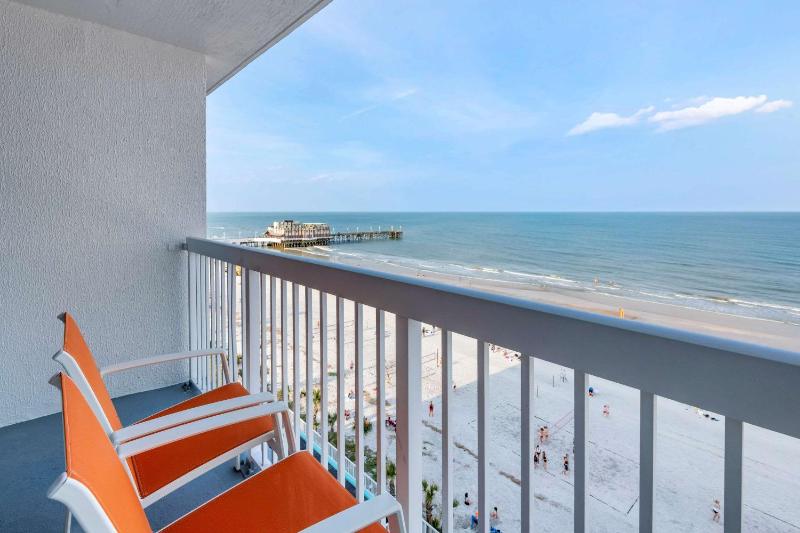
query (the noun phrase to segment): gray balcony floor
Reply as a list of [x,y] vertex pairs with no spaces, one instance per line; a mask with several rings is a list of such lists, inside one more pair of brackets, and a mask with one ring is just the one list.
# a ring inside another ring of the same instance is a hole
[[[46,492],[50,485],[64,469],[62,419],[60,413],[5,427],[0,430],[0,532],[35,532],[58,531],[63,529],[65,509],[61,504],[47,499]],[[233,470],[230,464],[224,464],[154,504],[146,510],[151,526],[157,530],[241,480],[241,476]],[[124,424],[128,424],[185,399],[197,392],[185,392],[180,385],[168,387],[118,398],[114,402]],[[80,530],[73,521],[73,531]]]

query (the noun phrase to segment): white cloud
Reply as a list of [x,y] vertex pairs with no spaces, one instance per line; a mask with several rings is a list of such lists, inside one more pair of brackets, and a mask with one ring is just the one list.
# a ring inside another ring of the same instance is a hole
[[756,109],[755,111],[759,113],[771,113],[777,111],[781,109],[789,108],[793,106],[793,102],[789,100],[780,99],[778,100],[769,101],[764,104]]
[[671,130],[700,125],[724,117],[743,113],[764,105],[767,101],[767,95],[757,96],[739,96],[731,98],[721,97],[712,98],[700,105],[686,107],[670,111],[661,111],[656,113],[649,118],[650,122],[657,124],[661,131]]
[[639,110],[634,114],[627,116],[621,116],[616,113],[607,113],[595,112],[590,115],[586,120],[572,128],[566,135],[579,135],[602,129],[622,127],[633,125],[639,122],[641,118],[653,111],[654,107],[650,106]]

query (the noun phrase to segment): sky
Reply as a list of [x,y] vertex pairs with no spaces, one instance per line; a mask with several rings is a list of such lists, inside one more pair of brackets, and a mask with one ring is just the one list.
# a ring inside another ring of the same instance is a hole
[[797,211],[800,203],[800,2],[601,1],[573,2],[520,2],[335,0],[210,95],[207,100],[207,208],[216,211]]

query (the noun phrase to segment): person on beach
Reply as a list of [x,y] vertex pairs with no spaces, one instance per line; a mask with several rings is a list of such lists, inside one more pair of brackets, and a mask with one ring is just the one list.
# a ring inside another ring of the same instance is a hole
[[594,395],[594,388],[590,386],[588,389],[588,395],[589,397],[593,397]]
[[498,520],[499,516],[498,511],[498,507],[495,506],[492,511],[490,517],[493,520]]
[[602,412],[603,416],[608,417],[610,413],[610,408],[608,404],[606,404],[603,406],[603,410]]
[[538,468],[539,465],[541,452],[537,450],[537,451],[534,452],[533,460],[534,462],[534,468]]
[[720,522],[721,512],[721,507],[719,499],[715,499],[713,504],[712,507],[712,519],[713,521],[718,523]]
[[548,426],[544,426],[543,429],[544,440],[549,442],[549,430]]
[[470,501],[468,492],[465,492],[464,499],[464,504],[465,506],[469,506],[471,505],[471,501]]
[[429,404],[428,409],[429,413],[429,417],[433,417],[434,413],[434,405],[432,401],[430,401]]
[[543,443],[544,439],[544,427],[542,426],[540,426],[538,430],[539,442],[542,443]]
[[542,451],[542,463],[545,470],[547,470],[547,465],[548,461],[547,456],[545,451]]
[[570,475],[569,474],[569,455],[565,453],[563,460],[563,474],[566,476]]
[[471,520],[470,529],[475,529],[478,527],[479,519],[479,511],[476,510],[471,516]]

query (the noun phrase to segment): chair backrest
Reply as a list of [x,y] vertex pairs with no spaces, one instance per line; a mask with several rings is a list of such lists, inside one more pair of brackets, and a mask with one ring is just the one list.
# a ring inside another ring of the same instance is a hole
[[67,375],[61,373],[61,386],[66,464],[66,471],[50,489],[47,497],[65,503],[85,531],[113,531],[137,533],[152,531],[138,496],[112,444],[77,385]]
[[64,313],[61,317],[64,322],[64,334],[63,349],[53,357],[64,369],[67,374],[76,384],[86,398],[92,410],[100,421],[106,433],[109,434],[120,429],[122,425],[92,353],[84,339],[76,321],[69,313]]

